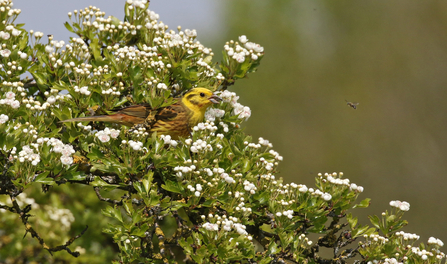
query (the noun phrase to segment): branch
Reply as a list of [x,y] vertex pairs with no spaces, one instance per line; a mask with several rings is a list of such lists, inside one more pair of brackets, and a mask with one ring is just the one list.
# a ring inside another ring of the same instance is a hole
[[74,237],[67,241],[64,245],[53,247],[49,247],[39,235],[32,227],[28,222],[28,218],[32,215],[28,214],[31,209],[31,205],[28,205],[23,209],[20,208],[15,197],[11,196],[11,199],[14,206],[5,208],[6,209],[19,215],[25,227],[26,232],[24,238],[28,232],[31,233],[32,237],[36,238],[44,249],[48,250],[52,256],[52,252],[55,252],[64,250],[74,257],[79,257],[80,253],[76,251],[72,251],[67,247],[70,245],[78,238],[84,234],[88,228],[88,226],[78,235]]

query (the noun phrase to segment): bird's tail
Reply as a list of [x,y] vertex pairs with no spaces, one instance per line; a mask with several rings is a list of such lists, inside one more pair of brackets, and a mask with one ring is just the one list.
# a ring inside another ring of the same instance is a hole
[[97,121],[104,122],[115,123],[127,126],[131,126],[134,124],[125,118],[128,116],[121,114],[114,114],[112,115],[103,115],[97,116],[83,117],[75,118],[59,121],[60,122],[78,122]]

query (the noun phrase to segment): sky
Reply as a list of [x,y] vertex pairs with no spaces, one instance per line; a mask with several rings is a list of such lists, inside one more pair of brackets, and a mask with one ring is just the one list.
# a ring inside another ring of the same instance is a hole
[[[69,20],[67,13],[84,8],[91,5],[99,8],[108,15],[112,15],[122,20],[124,16],[124,5],[125,1],[109,0],[83,0],[69,1],[47,0],[32,1],[28,0],[13,0],[13,8],[21,9],[21,13],[16,23],[25,23],[24,27],[27,31],[31,30],[43,32],[44,36],[52,34],[55,40],[63,40],[67,43],[70,37],[75,35],[67,31],[63,23]],[[160,15],[160,20],[171,28],[176,29],[180,24],[183,29],[196,29],[198,33],[198,38],[200,41],[200,36],[211,36],[222,30],[219,26],[221,24],[218,10],[220,5],[218,1],[202,0],[151,0],[149,9]],[[213,39],[208,37],[206,39]]]

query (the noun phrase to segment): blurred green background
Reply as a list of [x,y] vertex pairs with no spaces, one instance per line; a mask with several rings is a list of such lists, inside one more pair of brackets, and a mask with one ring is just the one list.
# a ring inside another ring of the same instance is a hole
[[[367,214],[379,214],[389,208],[388,203],[392,200],[409,201],[412,209],[404,216],[411,223],[403,231],[420,234],[422,242],[433,236],[447,242],[447,232],[443,227],[447,213],[447,207],[444,203],[447,197],[447,107],[447,2],[426,0],[374,1],[291,1],[264,0],[260,1],[235,0],[227,2],[222,9],[227,36],[222,40],[245,34],[249,39],[264,46],[266,54],[257,73],[248,80],[239,81],[232,89],[241,96],[240,101],[252,108],[252,115],[246,126],[246,132],[256,138],[260,136],[270,140],[277,151],[285,157],[280,165],[281,175],[287,182],[313,184],[316,172],[341,172],[354,182],[365,187],[362,197],[373,198],[370,209],[358,209],[365,224]],[[345,100],[360,102],[356,111],[347,105]]]
[[[263,137],[271,141],[275,148],[284,158],[279,168],[285,181],[312,185],[317,172],[344,172],[346,177],[366,188],[361,198],[373,198],[370,209],[357,209],[361,224],[368,224],[367,215],[378,214],[390,208],[388,204],[390,200],[408,201],[412,207],[405,217],[411,223],[403,231],[420,234],[422,243],[433,235],[447,243],[447,232],[443,227],[447,212],[446,200],[447,148],[447,108],[445,104],[447,97],[447,17],[447,2],[430,0],[361,1],[357,0],[326,1],[316,0],[231,0],[221,1],[199,0],[152,0],[150,9],[160,14],[161,20],[174,29],[180,24],[184,28],[197,29],[199,39],[205,46],[212,47],[218,61],[225,42],[243,35],[265,47],[265,55],[258,72],[230,88],[241,97],[239,102],[252,108],[252,115],[245,126],[246,132],[255,138]],[[45,0],[35,1],[16,0],[14,7],[23,9],[17,22],[25,22],[27,31],[32,29],[55,35],[55,39],[68,41],[68,34],[63,26],[67,12],[95,4],[108,14],[123,19],[123,1],[87,0],[62,2]],[[52,14],[52,20],[41,20],[42,14],[35,5],[45,6],[46,12]],[[86,217],[76,216],[80,231],[89,221]],[[87,199],[81,200],[98,213],[103,204],[91,204]],[[359,102],[357,111],[347,106],[345,100]],[[70,201],[77,200],[74,193]]]

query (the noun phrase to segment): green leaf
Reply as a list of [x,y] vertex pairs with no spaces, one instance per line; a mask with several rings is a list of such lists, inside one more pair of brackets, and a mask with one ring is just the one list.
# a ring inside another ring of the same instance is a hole
[[372,215],[374,216],[369,216],[370,221],[373,225],[374,226],[379,229],[381,228],[380,222],[380,218],[378,216]]
[[162,185],[162,188],[168,191],[176,193],[182,193],[183,189],[183,188],[180,187],[178,182],[176,181],[172,181],[166,180],[166,184]]
[[99,45],[99,40],[98,38],[94,38],[90,44],[90,47],[94,56],[95,59],[98,60],[102,60],[101,53],[101,47]]
[[128,215],[132,215],[134,212],[134,210],[132,204],[128,199],[126,202],[123,202],[123,207]]
[[94,180],[90,183],[91,185],[96,187],[111,186],[111,185],[100,178],[101,177],[96,176]]
[[34,182],[39,183],[50,185],[51,185],[55,184],[54,179],[50,178],[47,178],[50,172],[48,171],[43,173],[42,173],[37,176],[34,181]]
[[272,255],[276,254],[280,252],[280,249],[277,244],[273,241],[272,241],[269,246],[267,251],[268,255]]
[[75,33],[75,31],[74,31],[72,26],[67,22],[65,22],[64,25],[68,31],[73,32],[71,33]]
[[350,212],[347,216],[347,220],[349,224],[351,229],[354,229],[358,222],[358,218],[356,217],[352,217],[352,215]]
[[366,208],[370,205],[370,201],[371,199],[369,198],[367,198],[363,200],[358,204],[354,205],[353,208]]
[[102,210],[102,212],[103,214],[112,218],[114,218],[118,220],[123,223],[122,214],[121,216],[121,211],[119,209],[109,206],[106,207],[106,208]]

